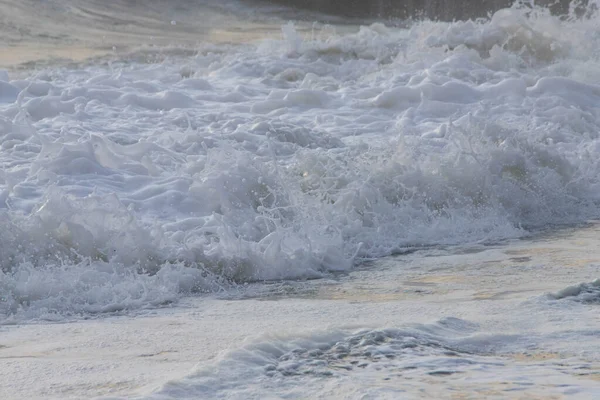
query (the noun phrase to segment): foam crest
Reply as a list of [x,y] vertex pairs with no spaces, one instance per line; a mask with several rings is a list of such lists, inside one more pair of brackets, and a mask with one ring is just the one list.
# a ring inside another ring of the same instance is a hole
[[564,300],[562,299],[571,300],[587,304],[596,304],[600,303],[600,281],[598,279],[588,283],[583,283],[567,287],[566,288],[555,293],[550,294],[549,297],[556,300]]
[[[24,80],[10,81],[2,75],[0,114],[0,211],[7,227],[0,236],[1,261],[8,297],[16,299],[5,313],[32,313],[44,304],[42,296],[27,302],[27,292],[40,293],[34,282],[71,275],[79,282],[88,270],[99,274],[98,284],[57,290],[73,300],[73,310],[85,311],[84,303],[98,308],[127,303],[134,307],[156,304],[151,297],[175,299],[185,291],[217,288],[224,282],[313,278],[352,268],[356,263],[417,247],[489,242],[526,235],[533,230],[597,218],[600,188],[597,159],[600,91],[593,78],[598,75],[598,58],[582,35],[596,30],[597,16],[592,11],[584,20],[559,19],[540,9],[513,8],[499,11],[489,20],[448,23],[423,21],[404,29],[375,24],[351,33],[338,33],[330,27],[304,34],[291,25],[283,26],[283,39],[223,47],[201,46],[196,57],[179,55],[159,64],[126,61],[41,72]],[[169,271],[181,284],[166,285],[160,271]],[[148,297],[137,296],[137,279],[148,287]],[[113,302],[108,294],[111,285],[124,296]],[[97,289],[106,295],[84,299]],[[139,300],[129,303],[122,299],[130,295]]]
[[167,306],[178,300],[182,293],[198,293],[219,291],[227,285],[200,268],[191,268],[181,264],[166,264],[155,274],[151,275],[137,270],[129,265],[89,258],[84,258],[77,262],[70,260],[54,262],[47,260],[41,265],[26,261],[14,263],[10,271],[0,271],[0,289],[3,293],[0,302],[0,316],[4,324],[28,320],[57,321],[65,318],[75,318],[102,313],[114,313]]

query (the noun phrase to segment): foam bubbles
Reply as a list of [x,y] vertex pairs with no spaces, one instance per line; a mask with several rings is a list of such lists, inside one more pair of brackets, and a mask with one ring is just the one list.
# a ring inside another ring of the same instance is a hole
[[556,300],[566,299],[588,304],[596,304],[600,303],[600,281],[598,279],[588,283],[583,283],[567,287],[566,288],[555,293],[550,294],[549,297]]
[[[372,397],[389,399],[398,398],[444,397],[448,393],[480,393],[481,386],[509,396],[516,391],[530,395],[547,396],[577,394],[593,397],[599,390],[592,384],[583,384],[580,376],[575,378],[568,375],[579,373],[585,366],[563,359],[555,363],[547,362],[542,368],[532,355],[532,362],[519,362],[511,358],[511,352],[528,341],[526,337],[520,335],[480,334],[476,324],[454,318],[448,318],[429,325],[419,325],[402,328],[372,329],[351,332],[345,331],[316,332],[285,337],[270,335],[223,354],[213,363],[202,366],[185,378],[168,382],[153,393],[142,398],[152,399],[195,398],[201,395],[217,398],[292,397]],[[553,384],[545,384],[550,376]],[[522,350],[517,350],[516,359]]]
[[[2,273],[11,305],[3,308],[5,315],[40,315],[34,310],[46,307],[57,314],[147,306],[175,300],[182,292],[212,290],[226,283],[321,277],[333,271],[346,271],[359,262],[416,247],[486,242],[523,236],[536,229],[598,217],[599,186],[597,153],[600,91],[594,81],[598,69],[596,54],[590,50],[596,18],[594,13],[582,20],[558,19],[540,10],[515,8],[497,12],[490,20],[449,23],[422,21],[404,30],[375,24],[352,33],[338,34],[331,27],[305,36],[291,24],[283,26],[283,39],[219,47],[203,45],[194,58],[180,54],[158,65],[126,61],[53,70],[16,81],[0,74],[0,213],[8,228],[0,234]],[[55,288],[43,295],[42,280]],[[165,283],[163,272],[180,278]],[[60,281],[85,282],[66,287]]]

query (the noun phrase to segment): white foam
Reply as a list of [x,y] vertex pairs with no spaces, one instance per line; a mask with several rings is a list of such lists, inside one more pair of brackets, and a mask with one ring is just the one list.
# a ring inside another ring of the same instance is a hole
[[321,397],[344,398],[372,397],[389,399],[398,398],[446,397],[450,393],[478,392],[484,387],[506,395],[513,392],[521,392],[535,388],[536,394],[543,397],[557,395],[591,398],[598,395],[598,388],[591,383],[586,384],[564,372],[577,366],[563,362],[562,367],[546,365],[542,372],[536,363],[517,363],[501,355],[522,346],[528,339],[519,335],[478,334],[476,324],[450,317],[434,324],[395,329],[364,330],[352,332],[336,331],[292,337],[264,337],[236,350],[223,354],[217,362],[205,365],[187,377],[166,383],[156,392],[142,398],[153,399],[192,399],[201,396],[216,398],[278,398]]
[[[596,84],[598,55],[591,50],[598,17],[581,20],[560,20],[539,11],[516,8],[500,11],[489,20],[450,23],[420,22],[405,30],[376,24],[353,33],[338,34],[328,28],[305,37],[291,25],[284,26],[282,39],[253,44],[201,47],[194,58],[175,57],[157,65],[126,62],[53,70],[16,81],[0,83],[0,135],[1,139],[0,212],[8,227],[0,235],[2,269],[13,303],[4,314],[43,306],[27,296],[42,300],[39,289],[18,284],[24,276],[34,282],[54,276],[78,281],[86,272],[109,268],[111,279],[99,279],[98,289],[107,290],[125,275],[134,289],[138,279],[153,288],[136,306],[155,304],[180,296],[176,285],[164,290],[158,272],[177,264],[185,281],[195,268],[208,274],[208,280],[247,281],[320,277],[332,271],[345,271],[362,260],[384,256],[412,247],[483,242],[523,236],[532,230],[558,224],[577,223],[598,216],[596,205],[600,199],[597,157],[600,90]],[[87,310],[77,304],[93,304],[92,310],[123,303],[107,294],[78,300],[97,289],[92,283],[87,289],[61,290],[68,300],[52,308],[57,313]],[[211,285],[183,285],[187,291]],[[116,293],[135,293],[115,286]]]
[[18,88],[11,84],[0,80],[0,103],[10,103],[14,102],[17,98],[19,92]]
[[[439,398],[496,393],[501,397],[552,398],[597,399],[600,385],[597,380],[600,354],[596,305],[548,298],[539,294],[557,292],[569,282],[590,282],[598,273],[598,224],[546,233],[531,240],[519,240],[497,245],[426,249],[396,257],[387,257],[332,279],[260,283],[227,287],[221,294],[188,297],[173,307],[132,312],[133,308],[155,307],[152,299],[167,298],[185,288],[175,287],[197,280],[193,270],[177,266],[162,268],[155,278],[131,274],[127,269],[98,262],[81,268],[48,270],[46,275],[31,267],[32,273],[51,284],[37,286],[40,296],[34,297],[33,285],[22,292],[29,295],[33,305],[12,316],[15,323],[34,316],[44,304],[62,310],[37,317],[60,319],[54,322],[0,326],[3,366],[0,382],[4,398],[49,398],[110,396],[122,398],[353,398],[363,396],[379,398]],[[102,310],[96,294],[112,298],[114,305],[124,307],[124,316],[89,315]],[[67,300],[81,299],[71,307],[78,308],[85,318],[63,323]],[[64,294],[47,292],[48,288],[64,290]],[[31,277],[20,282],[24,287]]]
[[597,279],[589,283],[583,283],[576,285],[569,286],[559,291],[550,294],[549,297],[556,300],[567,299],[572,299],[572,300],[584,303],[600,303],[600,280]]

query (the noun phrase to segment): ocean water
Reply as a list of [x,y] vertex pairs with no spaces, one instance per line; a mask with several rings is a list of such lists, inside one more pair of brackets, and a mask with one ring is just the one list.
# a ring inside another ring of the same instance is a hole
[[599,398],[598,245],[596,220],[600,218],[600,17],[594,2],[557,17],[546,8],[519,5],[491,12],[486,19],[449,22],[379,19],[349,20],[263,3],[194,1],[0,0],[0,220],[0,361],[7,364],[0,388],[2,398],[240,398]]

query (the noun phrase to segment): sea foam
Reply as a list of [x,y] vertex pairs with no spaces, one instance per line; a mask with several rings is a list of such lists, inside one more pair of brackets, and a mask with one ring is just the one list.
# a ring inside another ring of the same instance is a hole
[[598,217],[598,104],[597,15],[578,20],[553,18],[546,11],[516,8],[499,11],[488,20],[448,23],[424,21],[403,29],[376,24],[342,35],[329,28],[304,36],[290,24],[284,26],[282,40],[265,40],[257,44],[201,45],[193,58],[174,57],[156,65],[122,61],[44,71],[23,80],[10,80],[6,73],[0,74],[0,211],[1,291],[0,315],[11,320],[155,306],[176,300],[183,293],[220,290],[227,285],[248,281],[316,278],[335,271],[346,271],[359,262],[417,247],[489,242],[523,236],[536,229]]

